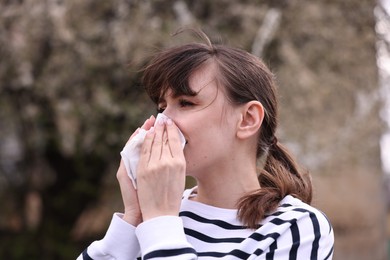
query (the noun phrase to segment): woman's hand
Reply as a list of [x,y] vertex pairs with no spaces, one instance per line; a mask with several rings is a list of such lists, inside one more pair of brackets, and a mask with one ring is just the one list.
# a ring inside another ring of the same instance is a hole
[[[142,222],[142,217],[138,201],[137,192],[134,187],[131,180],[128,175],[126,169],[122,160],[121,160],[119,168],[116,175],[119,183],[123,201],[124,205],[124,214],[123,219],[127,222],[134,226],[136,226]],[[154,116],[152,116],[146,120],[141,128],[147,130],[149,130],[154,124],[155,120]],[[131,136],[128,141],[128,142],[138,133],[139,129],[137,129]]]
[[178,215],[182,196],[185,185],[185,178],[186,164],[180,140],[177,126],[169,118],[166,122],[158,121],[153,130],[147,133],[142,147],[137,172],[137,189],[139,202],[143,220],[147,220],[156,217],[166,215]]

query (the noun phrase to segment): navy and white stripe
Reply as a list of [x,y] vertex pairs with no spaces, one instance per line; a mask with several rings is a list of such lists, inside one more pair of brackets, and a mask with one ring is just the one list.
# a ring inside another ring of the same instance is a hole
[[[168,216],[156,218],[143,223],[135,229],[136,241],[123,241],[119,243],[139,243],[143,259],[263,259],[267,260],[282,259],[331,259],[333,255],[334,234],[331,224],[323,213],[291,196],[286,196],[276,211],[265,218],[256,230],[249,229],[241,224],[237,217],[237,210],[222,209],[199,203],[191,200],[186,195],[182,202],[180,217]],[[100,254],[109,248],[103,238],[101,246],[96,248],[90,247],[78,259],[112,259]],[[125,255],[116,255],[114,259],[137,259],[138,253],[129,252]]]
[[272,214],[267,216],[261,223],[257,230],[251,230],[241,225],[236,218],[237,212],[233,210],[227,210],[215,208],[188,200],[184,200],[180,216],[183,220],[187,240],[193,245],[198,254],[199,260],[203,257],[207,258],[246,259],[256,258],[261,259],[330,259],[333,252],[333,230],[328,220],[322,212],[290,196],[286,196],[279,208]]

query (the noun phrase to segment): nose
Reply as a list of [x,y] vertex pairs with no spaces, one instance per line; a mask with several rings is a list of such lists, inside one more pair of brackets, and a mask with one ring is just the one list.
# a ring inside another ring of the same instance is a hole
[[177,111],[173,106],[167,106],[162,113],[164,115],[171,119],[176,125],[180,124],[180,117],[178,112]]
[[167,106],[162,113],[163,114],[169,118],[174,121],[175,117],[174,119],[174,113],[172,109],[171,110],[170,106]]
[[174,122],[175,122],[175,120],[174,115],[173,117],[170,113],[166,113],[165,110],[162,114],[169,118],[170,119]]

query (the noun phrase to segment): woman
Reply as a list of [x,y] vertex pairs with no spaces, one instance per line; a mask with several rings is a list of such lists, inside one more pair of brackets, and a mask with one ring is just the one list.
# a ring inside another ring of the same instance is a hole
[[[193,43],[170,48],[158,53],[144,71],[143,83],[149,96],[156,103],[158,110],[171,119],[155,122],[154,115],[147,119],[141,128],[148,131],[142,146],[137,172],[137,190],[133,186],[122,161],[117,173],[124,204],[124,214],[115,213],[105,238],[93,243],[80,255],[80,259],[165,259],[331,259],[333,254],[333,229],[324,214],[309,205],[312,195],[312,188],[309,175],[302,172],[285,148],[279,143],[275,135],[277,124],[277,105],[274,76],[260,60],[245,51],[220,45],[214,45],[205,37],[208,44]],[[196,187],[183,193],[186,175],[194,177],[198,183]],[[186,139],[185,149],[181,147],[178,128]]]

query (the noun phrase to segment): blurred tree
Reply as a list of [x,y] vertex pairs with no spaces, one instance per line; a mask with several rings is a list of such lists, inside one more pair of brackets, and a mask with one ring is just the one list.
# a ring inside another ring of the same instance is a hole
[[[367,0],[300,1],[296,0],[257,1],[253,0],[237,1],[224,0],[174,1],[131,1],[127,0],[99,1],[55,0],[37,1],[0,1],[0,200],[3,206],[0,212],[0,259],[74,259],[88,243],[103,236],[113,211],[121,211],[121,201],[115,175],[119,160],[119,152],[129,136],[155,110],[140,85],[138,72],[156,49],[195,39],[187,34],[172,39],[169,35],[181,26],[201,27],[213,40],[246,49],[261,56],[278,75],[282,103],[282,126],[280,135],[313,173],[317,189],[315,202],[328,213],[336,228],[336,255],[343,259],[362,259],[375,255],[377,259],[384,259],[384,238],[380,235],[381,202],[379,195],[379,181],[378,143],[381,127],[378,117],[378,107],[375,56],[375,42],[373,10],[376,2]],[[352,239],[357,233],[360,238],[368,229],[372,237],[371,241]],[[344,188],[353,178],[355,184],[360,193]],[[363,221],[350,221],[351,214],[362,216]],[[345,197],[349,201],[341,202],[339,197]]]

